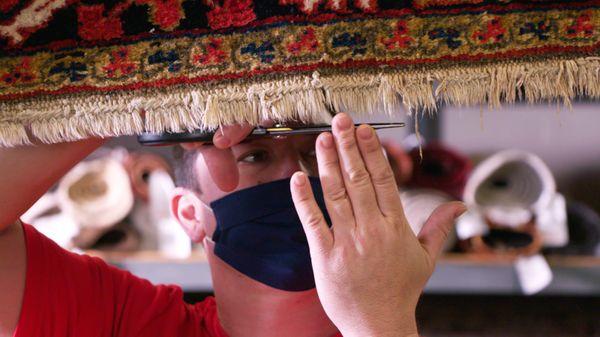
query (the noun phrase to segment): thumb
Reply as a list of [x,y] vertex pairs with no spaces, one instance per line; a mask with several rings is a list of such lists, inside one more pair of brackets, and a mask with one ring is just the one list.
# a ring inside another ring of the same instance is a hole
[[461,202],[450,202],[439,206],[434,210],[424,225],[419,233],[418,238],[421,244],[428,254],[432,262],[435,262],[441,251],[445,241],[446,241],[454,225],[457,218],[467,210],[465,205]]
[[332,233],[327,224],[321,211],[315,200],[311,185],[308,181],[306,174],[297,171],[292,177],[290,186],[293,200],[296,210],[301,221],[310,247],[311,255],[328,251],[332,247],[333,241]]
[[245,139],[252,131],[254,127],[248,124],[235,124],[222,126],[215,134],[213,138],[213,144],[218,148],[222,149],[226,149],[239,143]]
[[239,173],[233,153],[230,149],[220,149],[214,146],[201,146],[200,151],[211,177],[216,184],[222,191],[229,192],[233,190],[238,186],[239,180]]
[[239,180],[239,174],[235,159],[230,147],[242,141],[252,131],[253,127],[247,124],[241,125],[237,124],[220,127],[222,128],[215,133],[213,140],[214,146],[203,146],[199,147],[211,177],[218,187],[223,191],[228,192],[233,190],[238,186]]

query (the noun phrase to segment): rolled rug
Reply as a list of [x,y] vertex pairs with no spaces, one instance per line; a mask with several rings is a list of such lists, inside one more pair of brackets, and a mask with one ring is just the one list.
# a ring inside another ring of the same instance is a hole
[[52,190],[47,192],[19,218],[23,223],[31,225],[47,237],[62,247],[67,249],[71,249],[73,244],[72,240],[76,236],[80,229],[78,224],[69,216],[62,212],[59,206],[56,191]]
[[[438,206],[456,199],[449,195],[438,190],[430,189],[407,189],[402,191],[400,195],[405,215],[409,224],[415,235],[418,235],[427,220],[431,214]],[[448,251],[452,249],[456,243],[456,235],[453,230],[448,236],[444,246],[444,251]]]
[[567,204],[567,213],[569,237],[569,241],[565,246],[559,247],[548,247],[544,249],[544,253],[550,254],[569,255],[590,255],[588,256],[600,255],[600,217],[596,211],[584,203],[569,201]]
[[57,200],[62,211],[69,216],[83,228],[90,228],[103,229],[108,228],[122,221],[130,212],[134,203],[134,198],[128,174],[121,164],[114,159],[104,158],[80,163],[64,176],[57,187]]
[[459,200],[462,196],[463,190],[472,167],[472,163],[468,157],[438,142],[430,142],[421,147],[414,147],[409,154],[412,159],[414,168],[410,179],[407,186],[417,188],[426,188],[439,190]]
[[170,209],[171,195],[175,187],[173,179],[164,171],[155,171],[150,174],[148,181],[149,189],[149,211],[150,219],[157,231],[158,245],[158,249],[165,255],[174,258],[186,258],[191,254],[192,248],[192,243],[190,238],[172,214]]
[[566,205],[564,197],[556,192],[556,185],[552,174],[544,162],[534,154],[518,150],[507,150],[496,153],[479,164],[473,171],[464,189],[463,198],[469,209],[467,213],[460,218],[457,224],[457,235],[462,241],[461,246],[467,251],[483,254],[500,254],[514,257],[518,277],[524,292],[529,295],[540,291],[552,281],[552,274],[545,260],[539,253],[543,246],[562,246],[568,242],[568,233],[566,221]]
[[131,224],[127,221],[122,221],[115,225],[107,228],[99,228],[85,227],[80,229],[76,236],[73,237],[72,242],[73,246],[83,250],[123,251],[134,251],[138,249],[140,245],[140,239],[139,234]]

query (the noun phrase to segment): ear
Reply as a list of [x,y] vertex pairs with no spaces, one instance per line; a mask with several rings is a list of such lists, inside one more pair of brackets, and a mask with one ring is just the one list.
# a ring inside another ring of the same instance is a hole
[[205,206],[195,193],[190,190],[179,187],[173,191],[171,198],[171,212],[191,239],[192,241],[197,243],[202,241],[206,235],[206,230],[203,219],[203,210]]

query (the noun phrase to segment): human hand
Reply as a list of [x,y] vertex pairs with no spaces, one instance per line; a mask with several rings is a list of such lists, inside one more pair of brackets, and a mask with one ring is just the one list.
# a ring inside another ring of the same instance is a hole
[[337,114],[333,120],[333,134],[323,133],[318,137],[316,149],[320,177],[326,204],[333,226],[329,228],[316,202],[305,174],[300,172],[294,174],[291,184],[293,200],[307,236],[309,244],[317,291],[325,312],[345,337],[390,336],[417,336],[415,309],[421,292],[434,269],[436,260],[456,218],[465,211],[464,204],[456,202],[445,204],[434,211],[417,237],[413,233],[404,215],[394,175],[383,153],[378,137],[370,126],[364,125],[355,130],[351,119],[345,114]]
[[239,174],[234,156],[230,148],[243,140],[250,134],[253,129],[251,125],[245,124],[243,125],[230,125],[221,127],[215,134],[213,138],[213,142],[214,146],[202,146],[204,143],[185,143],[180,145],[186,149],[198,149],[203,157],[213,180],[220,189],[227,192],[234,190],[237,186],[239,181]]

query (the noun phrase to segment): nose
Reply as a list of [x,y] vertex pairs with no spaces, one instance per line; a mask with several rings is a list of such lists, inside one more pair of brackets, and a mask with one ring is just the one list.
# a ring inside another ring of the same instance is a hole
[[277,153],[278,151],[277,171],[276,175],[281,179],[290,178],[295,172],[303,170],[301,162],[301,156],[299,151],[296,147],[292,138],[283,139],[277,140]]
[[281,175],[280,178],[282,179],[291,177],[294,173],[298,171],[303,170],[300,159],[300,156],[296,150],[291,148],[282,155],[279,170]]

